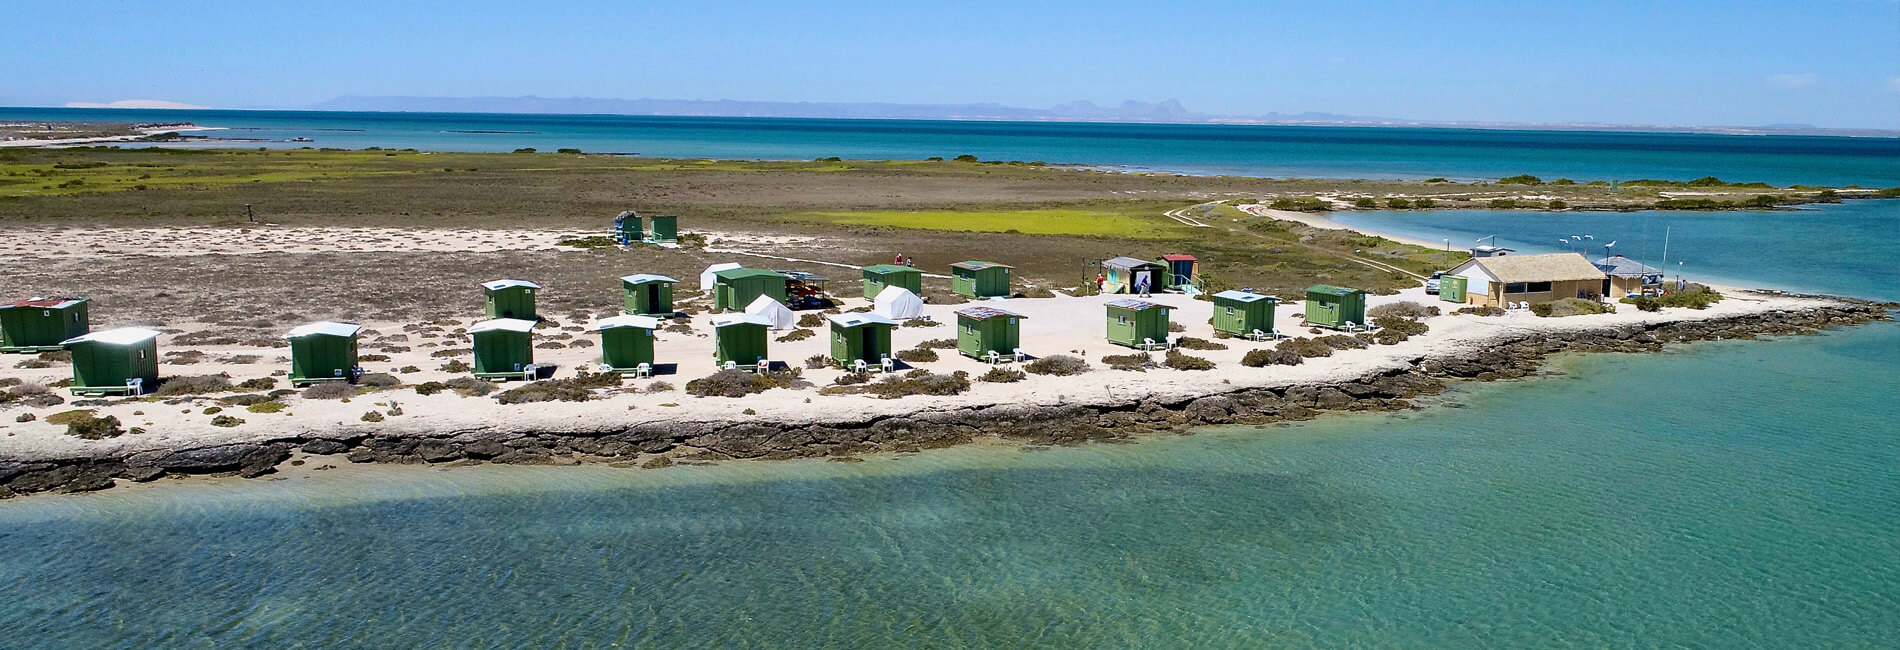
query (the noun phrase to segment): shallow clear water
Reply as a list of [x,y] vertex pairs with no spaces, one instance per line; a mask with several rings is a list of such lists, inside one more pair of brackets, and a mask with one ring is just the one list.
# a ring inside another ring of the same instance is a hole
[[866,647],[1036,644],[1065,647],[1295,644],[1552,646],[1651,645],[1879,645],[1900,633],[1900,457],[1892,393],[1849,390],[1840,378],[1900,386],[1900,327],[1885,324],[1796,341],[1710,344],[1660,356],[1599,356],[1565,362],[1561,378],[1473,387],[1448,396],[1455,406],[1396,416],[1336,417],[1286,428],[1206,430],[1197,435],[1032,452],[1000,444],[860,462],[742,463],[652,471],[605,468],[353,468],[278,481],[198,481],[0,503],[0,585],[11,597],[0,618],[18,646],[246,645],[513,646],[848,645]]
[[[1392,128],[864,120],[275,111],[202,111],[0,108],[0,120],[191,121],[203,126],[227,127],[217,137],[259,139],[262,146],[381,147],[447,151],[509,151],[526,146],[549,152],[561,148],[667,157],[803,159],[837,156],[853,159],[918,159],[972,154],[984,159],[1103,165],[1204,174],[1373,178],[1494,178],[1524,173],[1578,179],[1693,179],[1711,174],[1732,181],[1880,187],[1900,186],[1900,139]],[[293,137],[311,137],[311,143],[283,143]]]

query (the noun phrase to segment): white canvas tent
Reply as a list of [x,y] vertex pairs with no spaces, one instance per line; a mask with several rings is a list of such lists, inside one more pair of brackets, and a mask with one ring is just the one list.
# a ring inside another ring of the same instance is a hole
[[761,295],[745,308],[745,313],[763,317],[772,321],[772,330],[784,330],[791,329],[795,326],[796,316],[788,307],[767,296]]
[[875,296],[873,312],[893,320],[903,321],[922,317],[923,301],[919,296],[905,288],[896,286],[887,286]]
[[716,283],[716,273],[721,271],[742,268],[742,265],[738,263],[718,263],[710,266],[700,274],[700,285],[702,290],[711,291]]

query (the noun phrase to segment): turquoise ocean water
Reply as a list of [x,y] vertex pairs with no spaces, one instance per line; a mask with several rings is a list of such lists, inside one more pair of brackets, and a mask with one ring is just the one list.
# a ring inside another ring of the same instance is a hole
[[[1566,358],[1539,380],[1463,386],[1416,413],[1335,417],[1284,427],[1203,429],[1190,436],[1155,435],[1135,444],[1037,450],[993,443],[844,464],[804,460],[665,469],[349,467],[270,480],[202,479],[0,502],[0,617],[5,647],[950,647],[954,646],[1153,647],[1365,646],[1490,647],[1890,647],[1900,627],[1900,325],[1879,324],[1814,337],[1695,345],[1660,354]],[[1366,214],[1351,218],[1430,239],[1496,234],[1531,249],[1577,231],[1639,243],[1667,220],[1674,258],[1703,276],[1887,299],[1900,298],[1900,202],[1863,202],[1796,213],[1644,214]]]
[[[987,160],[1040,161],[1194,173],[1269,176],[1393,178],[1492,178],[1529,173],[1549,178],[1598,179],[1663,178],[1683,181],[1711,174],[1732,181],[1879,187],[1900,186],[1900,139],[1338,127],[1183,125],[739,118],[268,111],[199,111],[0,108],[0,120],[187,121],[226,129],[210,133],[218,137],[256,139],[259,146],[385,147],[443,151],[508,151],[529,146],[544,151],[566,148],[667,157],[806,159],[835,156],[856,159],[915,159],[973,154]],[[310,143],[283,142],[296,137],[312,138]]]

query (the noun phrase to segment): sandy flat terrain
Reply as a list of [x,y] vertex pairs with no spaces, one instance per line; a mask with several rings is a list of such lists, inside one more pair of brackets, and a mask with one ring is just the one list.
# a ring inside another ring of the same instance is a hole
[[[1131,352],[1104,340],[1105,296],[999,300],[987,303],[1024,314],[1023,348],[1032,355],[1072,354],[1091,360],[1096,370],[1071,378],[1031,376],[1026,381],[1008,384],[977,383],[963,395],[884,400],[862,395],[818,395],[841,371],[806,370],[807,389],[777,389],[739,399],[691,397],[680,390],[646,392],[649,380],[628,380],[624,389],[591,401],[504,405],[490,397],[422,396],[405,387],[361,395],[347,403],[289,397],[290,408],[277,414],[249,413],[239,406],[226,409],[246,422],[234,428],[213,427],[203,409],[216,403],[211,398],[176,404],[145,402],[106,406],[99,410],[147,432],[97,442],[68,437],[63,428],[39,422],[14,423],[16,415],[29,411],[41,418],[73,406],[5,410],[0,422],[0,458],[111,454],[357,431],[436,436],[612,430],[642,423],[766,420],[784,423],[858,421],[871,417],[1000,404],[1045,405],[1127,403],[1147,396],[1188,397],[1241,389],[1341,381],[1405,366],[1421,358],[1455,355],[1484,347],[1502,337],[1530,332],[1592,329],[1618,324],[1706,319],[1772,310],[1791,310],[1824,305],[1826,300],[1728,290],[1730,298],[1703,312],[1677,308],[1649,314],[1621,304],[1617,313],[1552,319],[1519,312],[1500,317],[1446,315],[1427,319],[1431,332],[1396,345],[1344,351],[1297,366],[1243,367],[1238,361],[1248,350],[1272,344],[1225,339],[1228,350],[1189,352],[1218,363],[1213,371],[1113,371],[1099,363],[1100,356]],[[468,360],[466,337],[455,332],[478,318],[437,321],[424,331],[414,324],[371,322],[361,339],[363,354],[388,354],[390,359],[361,363],[368,372],[392,372],[409,385],[456,376],[437,369],[449,359]],[[203,359],[188,365],[161,365],[162,376],[228,373],[234,382],[279,373],[287,366],[287,349],[240,346],[197,346]],[[714,371],[708,315],[691,318],[692,333],[661,332],[656,347],[659,364],[677,364],[676,373],[655,377],[677,387]],[[558,376],[572,376],[576,368],[597,363],[599,348],[571,345],[598,338],[580,322],[557,322],[537,329],[536,343],[561,343],[563,348],[535,350],[537,363],[558,365]],[[1185,335],[1211,339],[1211,304],[1173,293],[1152,298],[1173,307],[1172,320],[1187,327]],[[954,338],[954,305],[928,305],[925,310],[940,326],[899,328],[893,338],[896,349],[912,348],[924,340]],[[771,344],[771,358],[794,365],[829,350],[827,330],[820,328],[817,336],[798,342]],[[70,376],[66,364],[38,370],[13,368],[20,355],[7,355],[0,375],[45,383]],[[941,350],[942,360],[917,365],[941,374],[963,369],[980,375],[987,365]],[[1300,336],[1300,303],[1288,303],[1277,310],[1281,331]],[[1443,305],[1420,290],[1369,299],[1373,305],[1403,300]],[[360,421],[366,410],[386,411],[399,406],[401,414],[375,424]],[[159,341],[161,354],[182,351],[168,334]],[[172,324],[188,335],[204,326]],[[865,304],[862,299],[850,299],[846,308]],[[604,307],[619,296],[600,296]]]
[[557,240],[600,233],[571,229],[499,229],[277,226],[262,224],[248,227],[175,227],[127,228],[31,227],[12,229],[0,246],[0,253],[29,257],[74,258],[128,255],[179,256],[214,254],[319,253],[330,252],[481,252],[519,250],[554,250]]

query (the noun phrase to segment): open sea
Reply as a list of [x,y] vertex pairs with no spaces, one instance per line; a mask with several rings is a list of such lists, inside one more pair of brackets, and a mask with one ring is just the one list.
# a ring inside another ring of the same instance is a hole
[[[805,160],[835,156],[851,159],[918,159],[972,154],[986,160],[1039,161],[1141,170],[1276,177],[1425,178],[1479,179],[1528,173],[1550,179],[1566,177],[1578,180],[1691,179],[1712,175],[1731,181],[1874,187],[1900,186],[1900,139],[1803,136],[1757,136],[1355,127],[1052,123],[917,120],[843,120],[763,118],[199,110],[131,110],[0,107],[0,121],[188,122],[222,129],[197,134],[257,141],[210,143],[206,146],[330,147],[358,149],[372,146],[440,151],[504,152],[526,147],[550,152],[560,148],[661,157]],[[301,136],[312,142],[287,142]]]
[[[1045,449],[991,443],[842,463],[795,461],[640,470],[603,467],[346,467],[267,480],[201,479],[0,501],[0,647],[1288,647],[1894,647],[1900,619],[1900,325],[1882,323],[1817,336],[1685,346],[1661,354],[1565,357],[1539,379],[1461,386],[1420,412],[1330,417],[1289,426],[1211,428],[1124,444]],[[1855,153],[1880,141],[1804,139],[1797,152],[1773,138],[1296,129],[1262,142],[1205,135],[1128,145],[1149,126],[948,124],[880,136],[883,125],[844,126],[831,136],[771,119],[702,145],[643,146],[642,154],[722,156],[780,146],[816,158],[812,141],[773,142],[788,128],[883,156],[956,155],[1308,176],[1413,176],[1730,177],[1773,182],[1900,185],[1900,157]],[[1688,277],[1900,300],[1900,201],[1868,201],[1793,212],[1655,213],[1434,212],[1345,214],[1341,221],[1461,245],[1488,234],[1528,250],[1564,250],[1572,234],[1661,265],[1662,232]],[[471,122],[586,119],[480,115]],[[431,148],[420,140],[359,143]]]

